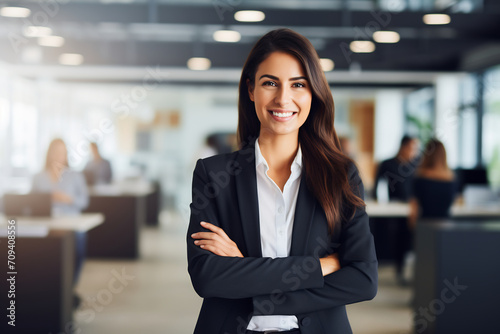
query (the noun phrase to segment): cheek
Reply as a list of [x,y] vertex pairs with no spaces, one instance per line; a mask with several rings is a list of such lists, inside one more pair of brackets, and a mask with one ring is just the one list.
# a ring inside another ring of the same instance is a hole
[[297,100],[297,101],[299,104],[302,111],[306,111],[308,112],[310,110],[312,101],[312,96],[309,94],[304,94],[304,95],[299,97]]

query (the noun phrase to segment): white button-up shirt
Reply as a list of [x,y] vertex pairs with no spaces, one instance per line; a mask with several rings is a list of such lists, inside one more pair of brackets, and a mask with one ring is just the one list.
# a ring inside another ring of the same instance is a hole
[[[257,138],[255,145],[256,168],[259,214],[262,256],[272,258],[289,256],[291,247],[293,224],[302,168],[302,155],[300,145],[291,166],[291,175],[284,185],[283,192],[267,174],[270,167],[261,153]],[[253,316],[248,324],[247,329],[256,331],[279,330],[283,331],[298,328],[298,321],[296,316],[286,315],[267,315],[265,316]]]

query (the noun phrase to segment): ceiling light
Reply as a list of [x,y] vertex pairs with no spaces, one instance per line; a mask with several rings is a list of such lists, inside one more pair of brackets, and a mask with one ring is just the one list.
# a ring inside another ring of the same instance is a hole
[[0,9],[0,15],[6,17],[20,18],[24,18],[29,16],[31,12],[30,9],[22,7],[4,7]]
[[262,11],[248,10],[243,10],[235,13],[234,16],[235,20],[242,22],[260,22],[264,20],[265,19],[265,15]]
[[231,30],[219,30],[214,32],[213,37],[215,41],[222,42],[230,42],[232,43],[240,41],[241,37],[241,35],[239,32]]
[[321,58],[320,61],[320,63],[324,72],[328,72],[333,70],[334,68],[334,64],[333,60],[332,60],[328,58]]
[[38,40],[38,44],[42,46],[53,47],[59,47],[63,45],[64,43],[64,38],[59,36],[45,36],[43,37],[39,37]]
[[446,14],[427,14],[423,16],[423,21],[425,24],[432,25],[441,25],[448,24],[452,21],[451,20],[450,16]]
[[400,41],[400,34],[394,31],[377,31],[373,33],[373,39],[378,43],[396,43]]
[[354,41],[350,43],[350,48],[352,52],[359,53],[370,53],[374,51],[375,49],[375,45],[373,42],[369,41]]
[[64,53],[66,54],[61,54],[59,57],[59,63],[63,65],[72,65],[74,66],[82,64],[84,58],[83,57],[81,54],[69,53]]
[[23,30],[23,35],[26,37],[41,37],[48,36],[52,34],[52,29],[48,27],[40,26],[25,26]]
[[210,59],[202,57],[193,57],[188,60],[187,65],[189,69],[194,70],[207,70],[211,67],[211,63]]

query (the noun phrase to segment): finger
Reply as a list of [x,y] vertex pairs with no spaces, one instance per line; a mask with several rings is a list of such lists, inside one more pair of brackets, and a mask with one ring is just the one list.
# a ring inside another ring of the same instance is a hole
[[211,252],[216,255],[222,256],[226,256],[225,252],[222,251],[222,250],[215,246],[211,245],[201,245],[200,247],[205,250],[207,250]]
[[204,227],[212,231],[227,240],[231,240],[230,239],[227,235],[223,229],[210,223],[202,221],[200,224]]
[[212,239],[216,234],[212,232],[197,232],[192,234],[191,237],[195,239]]
[[204,239],[200,240],[196,240],[194,241],[195,245],[202,246],[212,246],[216,248],[222,253],[226,254],[231,254],[232,252],[231,246],[226,243],[225,242],[220,240],[207,239]]
[[215,225],[204,221],[200,222],[200,224],[205,228],[210,230],[216,233],[220,232],[222,229]]
[[226,244],[227,242],[226,240],[217,234],[212,232],[199,232],[192,235],[193,239],[200,240],[213,240],[221,243],[222,244]]

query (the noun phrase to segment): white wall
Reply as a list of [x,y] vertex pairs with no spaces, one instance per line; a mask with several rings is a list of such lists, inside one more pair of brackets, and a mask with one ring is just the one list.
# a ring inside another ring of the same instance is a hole
[[447,153],[447,158],[450,168],[455,168],[458,163],[458,159],[459,149],[458,145],[459,141],[458,134],[459,118],[458,109],[460,98],[460,79],[463,75],[455,74],[438,76],[435,83],[436,95],[436,118],[435,122],[436,126],[435,131],[435,136],[442,141],[445,146]]
[[402,136],[404,135],[404,114],[403,107],[404,91],[396,89],[387,89],[376,92],[375,97],[375,132],[374,130],[375,141],[374,150],[375,148],[374,157],[375,161],[381,161],[392,157],[396,155],[398,151]]

